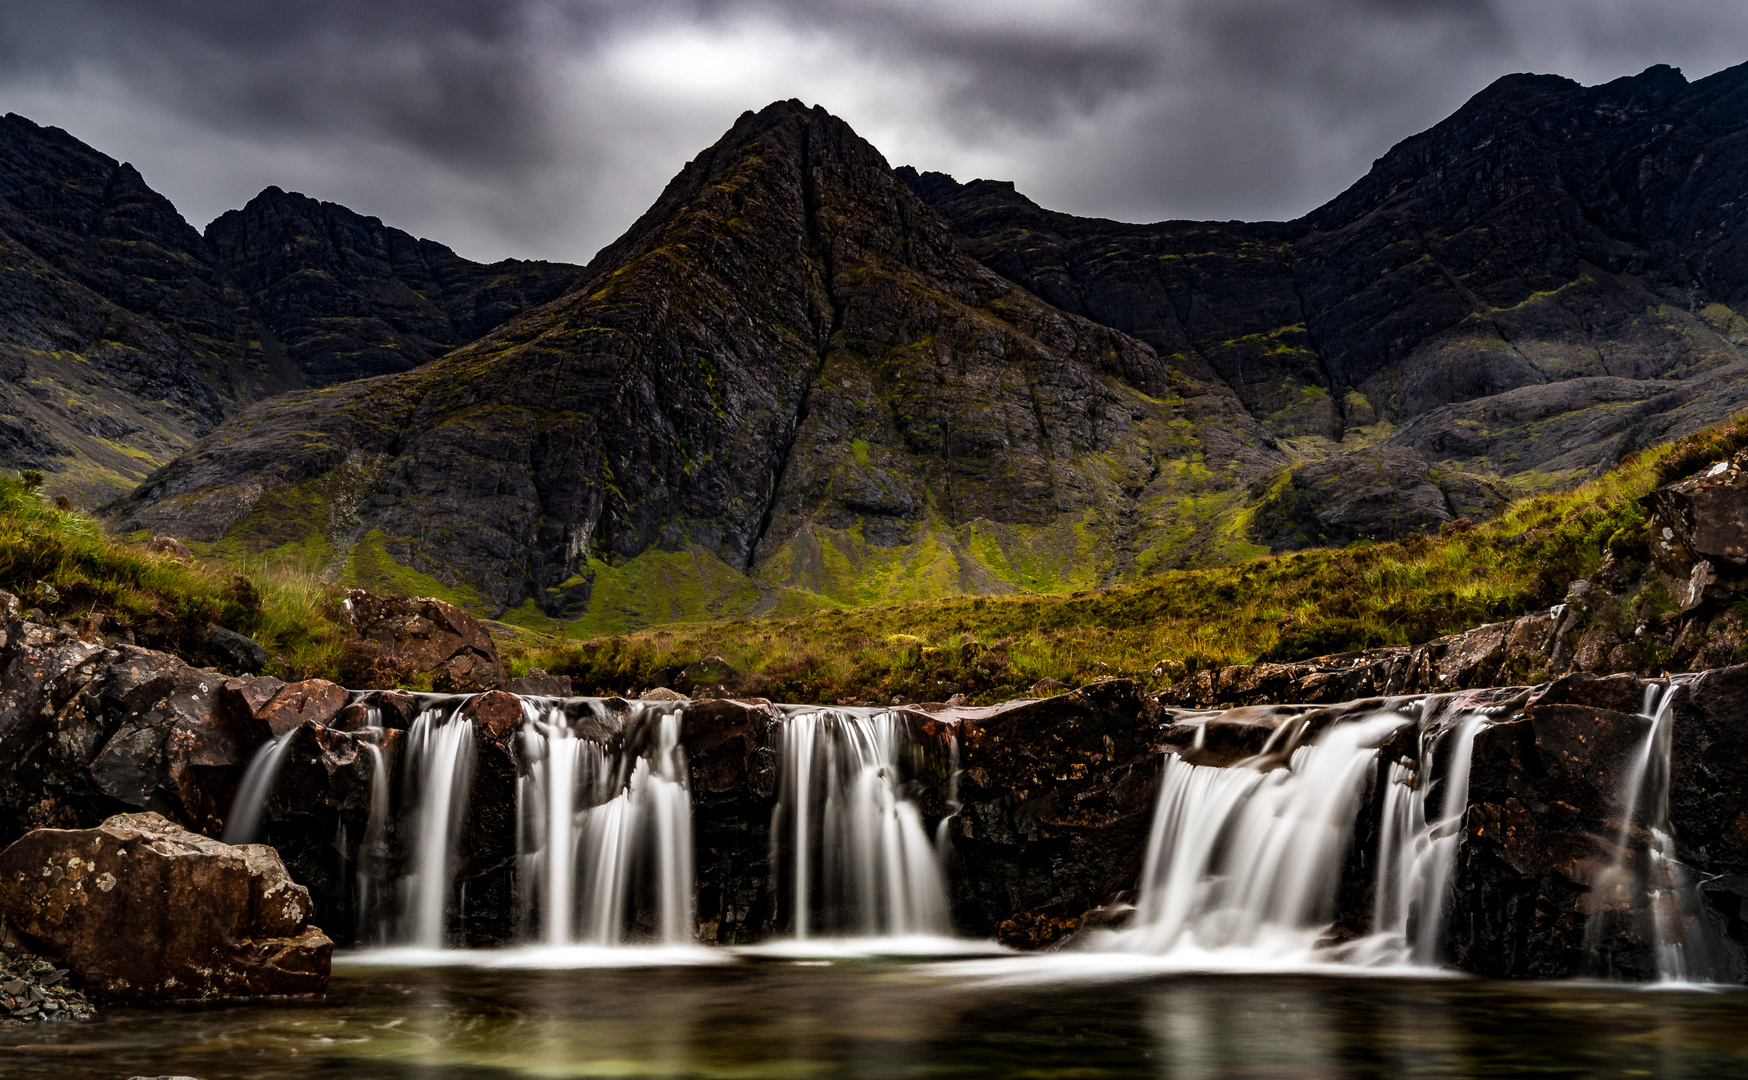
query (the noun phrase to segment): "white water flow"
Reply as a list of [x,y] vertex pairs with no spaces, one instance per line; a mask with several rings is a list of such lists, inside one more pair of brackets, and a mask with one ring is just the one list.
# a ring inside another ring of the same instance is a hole
[[[390,788],[381,748],[374,743],[363,742],[371,760],[371,790],[366,828],[360,843],[355,863],[357,925],[361,928],[374,924],[373,915],[379,910],[380,902],[376,887],[379,853],[384,841],[390,807]],[[380,732],[380,725],[373,729]]]
[[413,813],[413,870],[409,880],[412,944],[435,950],[445,945],[446,914],[453,889],[451,880],[465,811],[473,748],[473,721],[456,715],[458,708],[428,708],[417,717],[408,733],[406,759],[409,778],[417,783]]
[[670,946],[692,940],[692,839],[689,785],[680,737],[681,712],[646,707],[626,724],[627,731],[653,724],[652,749],[632,759],[577,735],[568,716],[554,701],[524,700],[523,752],[531,770],[519,785],[520,857],[525,924],[532,924],[528,909],[538,908],[538,938],[543,944],[617,946],[636,938],[652,938]]
[[[1131,928],[1091,938],[1095,949],[1256,966],[1318,961],[1370,966],[1435,963],[1444,931],[1458,846],[1468,802],[1470,761],[1475,737],[1488,720],[1481,712],[1440,719],[1437,698],[1405,703],[1329,727],[1307,745],[1294,745],[1304,730],[1290,721],[1275,730],[1262,754],[1229,767],[1191,765],[1175,754],[1167,756]],[[1385,787],[1372,804],[1380,809],[1371,934],[1338,947],[1321,941],[1334,923],[1344,867],[1354,849],[1356,820],[1372,796],[1382,748],[1419,716],[1416,754],[1382,764]],[[1429,791],[1435,757],[1440,764],[1436,786]],[[1438,801],[1429,815],[1428,797]]]
[[931,841],[916,802],[908,796],[903,771],[905,753],[914,746],[903,718],[890,711],[792,710],[782,728],[780,797],[772,834],[779,862],[787,862],[790,913],[794,938],[804,941],[822,932],[866,937],[945,936],[951,933],[941,851]]
[[1715,957],[1708,929],[1698,910],[1699,897],[1686,866],[1679,861],[1669,811],[1669,787],[1673,737],[1673,709],[1678,687],[1672,685],[1647,684],[1640,715],[1650,720],[1643,742],[1623,780],[1619,800],[1620,826],[1615,839],[1615,857],[1591,887],[1595,910],[1587,927],[1587,941],[1603,968],[1611,967],[1610,958],[1601,956],[1599,946],[1610,921],[1624,918],[1634,934],[1649,944],[1658,982],[1677,984],[1710,979]]
[[233,801],[222,838],[226,844],[244,844],[254,842],[287,746],[297,729],[293,728],[265,743],[257,750],[245,772]]
[[[1450,890],[1469,800],[1469,778],[1475,737],[1486,724],[1485,714],[1473,713],[1422,728],[1417,760],[1390,762],[1381,816],[1378,867],[1374,889],[1373,934],[1360,951],[1369,962],[1411,962],[1428,966],[1437,962],[1449,914]],[[1442,751],[1446,756],[1436,817],[1427,813],[1435,754]],[[1433,711],[1435,701],[1422,702],[1424,711]]]
[[1168,756],[1139,892],[1134,926],[1107,943],[1131,951],[1165,954],[1178,951],[1259,950],[1268,953],[1306,953],[1333,918],[1343,856],[1352,844],[1353,826],[1380,743],[1409,721],[1399,714],[1385,713],[1330,728],[1316,743],[1296,748],[1284,766],[1270,769],[1242,765],[1225,768],[1187,764],[1175,755]]

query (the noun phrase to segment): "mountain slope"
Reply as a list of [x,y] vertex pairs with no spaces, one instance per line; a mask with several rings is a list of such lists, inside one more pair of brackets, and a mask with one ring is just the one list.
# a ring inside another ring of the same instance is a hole
[[[334,223],[317,243],[300,246],[298,230],[261,228],[249,242],[249,211],[223,217],[204,238],[133,170],[56,129],[9,114],[0,123],[0,465],[48,472],[55,489],[92,505],[127,490],[239,408],[272,394],[371,370],[402,370],[485,332],[521,310],[559,293],[578,268],[511,260],[484,267],[340,208],[270,190],[250,204],[250,210],[302,201]],[[330,344],[355,326],[365,328],[345,350]],[[319,321],[317,348],[300,330]],[[341,253],[328,242],[336,234],[352,241]],[[280,245],[272,257],[260,252],[263,242]],[[372,260],[381,248],[393,257]]]
[[419,370],[266,401],[229,423],[115,509],[126,523],[243,551],[298,547],[356,583],[432,589],[527,620],[580,619],[579,629],[608,629],[671,619],[933,595],[1095,585],[1158,565],[1227,560],[1252,549],[1233,530],[1243,489],[1287,461],[1226,387],[1170,369],[1142,342],[1047,306],[960,253],[943,220],[912,195],[873,148],[826,112],[788,101],[751,114],[685,168],[627,234],[600,253],[566,295]]
[[[1299,469],[1265,518],[1288,522],[1262,538],[1277,544],[1341,540],[1489,508],[1503,492],[1567,483],[1605,468],[1629,449],[1688,433],[1748,404],[1748,319],[1748,65],[1692,83],[1662,66],[1595,88],[1551,76],[1509,76],[1483,91],[1445,122],[1396,146],[1352,189],[1298,222],[1124,224],[1046,212],[1004,184],[904,172],[908,184],[951,220],[970,254],[1059,307],[1137,335],[1184,370],[1210,370],[1241,397],[1252,414],[1304,456],[1331,459]],[[1432,480],[1448,504],[1389,521],[1352,504],[1342,492],[1382,472],[1398,486],[1414,475]]]

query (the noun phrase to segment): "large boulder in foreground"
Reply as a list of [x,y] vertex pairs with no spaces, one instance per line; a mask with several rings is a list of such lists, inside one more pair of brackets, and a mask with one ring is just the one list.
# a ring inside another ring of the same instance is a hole
[[81,830],[36,829],[0,853],[0,914],[33,949],[63,962],[91,989],[111,1001],[223,1000],[248,997],[320,994],[328,983],[333,943],[308,921],[312,908],[308,891],[292,882],[274,849],[261,845],[231,846],[188,831],[153,813],[113,816],[97,828]]
[[[465,693],[494,689],[504,684],[508,675],[487,629],[480,621],[451,604],[435,598],[386,597],[352,589],[343,605],[343,611],[369,656],[349,657],[352,667],[364,669],[346,678],[353,686],[381,684],[385,679],[419,673],[433,673],[436,689]],[[371,667],[381,671],[377,680],[367,676]]]

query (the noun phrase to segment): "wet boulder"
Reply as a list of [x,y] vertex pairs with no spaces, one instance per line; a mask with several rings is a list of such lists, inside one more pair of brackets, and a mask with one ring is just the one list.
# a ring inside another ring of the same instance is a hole
[[320,994],[329,979],[332,942],[308,921],[311,909],[307,890],[292,882],[275,851],[262,845],[231,846],[188,831],[153,813],[114,816],[92,830],[34,830],[0,853],[0,913],[32,949],[66,964],[88,987],[107,999],[124,1001],[223,1000],[249,997]]
[[342,608],[356,635],[380,647],[393,665],[404,665],[414,673],[430,673],[438,689],[470,693],[495,688],[506,682],[507,674],[486,626],[450,603],[433,598],[382,597],[360,590],[352,590]]

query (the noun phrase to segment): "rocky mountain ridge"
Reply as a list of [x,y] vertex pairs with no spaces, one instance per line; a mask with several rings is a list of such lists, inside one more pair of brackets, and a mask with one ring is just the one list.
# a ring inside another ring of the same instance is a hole
[[[968,594],[1071,591],[1294,547],[1393,536],[1492,514],[1508,497],[1590,478],[1634,449],[1695,431],[1748,405],[1744,271],[1738,135],[1748,124],[1748,66],[1692,83],[1663,67],[1595,88],[1541,75],[1502,78],[1443,123],[1398,145],[1347,193],[1297,222],[1120,224],[1046,212],[1004,184],[896,170],[836,117],[791,101],[745,115],[557,298],[534,307],[549,279],[511,267],[484,285],[442,251],[334,208],[273,191],[212,225],[205,240],[310,382],[389,372],[268,400],[236,417],[112,509],[123,527],[177,535],[222,554],[291,553],[349,585],[444,598],[536,629],[610,633],[662,622]],[[517,309],[523,313],[429,364],[401,371]]]
[[1748,65],[1691,83],[1663,64],[1632,77],[1589,88],[1556,76],[1512,75],[1499,80],[1442,123],[1397,145],[1348,191],[1296,222],[1165,222],[1141,226],[1045,211],[1006,184],[902,171],[908,184],[951,220],[967,252],[1057,306],[1138,336],[1177,369],[1213,373],[1306,463],[1263,499],[1259,538],[1275,547],[1350,540],[1487,512],[1503,493],[1565,483],[1611,466],[1627,451],[1690,433],[1748,402],[1742,344],[1748,339],[1742,132],[1748,128]]
[[66,133],[8,113],[0,122],[0,375],[0,464],[50,473],[58,489],[91,506],[124,491],[237,410],[263,397],[304,386],[416,366],[562,291],[576,267],[509,260],[486,267],[340,207],[269,188],[242,210],[223,215],[201,234],[129,164],[117,162]]

